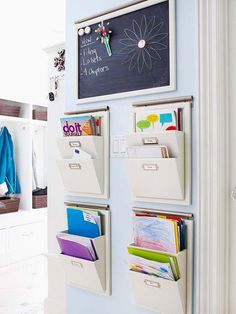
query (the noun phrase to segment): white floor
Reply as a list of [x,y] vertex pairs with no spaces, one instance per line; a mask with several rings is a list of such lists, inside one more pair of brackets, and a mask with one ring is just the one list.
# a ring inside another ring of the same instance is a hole
[[5,314],[44,314],[44,303],[48,293],[47,272],[47,259],[43,256],[39,256],[34,258],[6,267],[0,269],[0,313]]

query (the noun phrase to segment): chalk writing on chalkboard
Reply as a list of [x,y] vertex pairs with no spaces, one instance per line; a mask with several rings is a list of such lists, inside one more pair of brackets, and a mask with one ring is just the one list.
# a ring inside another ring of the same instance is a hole
[[[109,67],[105,65],[99,66],[99,62],[101,64],[103,60],[102,56],[99,56],[96,48],[95,47],[91,47],[91,45],[95,44],[95,40],[94,42],[91,35],[87,38],[83,38],[82,41],[80,56],[81,64],[80,62],[81,68],[82,70],[80,74],[82,77],[85,76],[97,76],[102,73],[109,71]],[[96,65],[95,66],[95,67],[92,66]]]
[[169,48],[164,42],[164,40],[168,35],[168,33],[162,33],[163,22],[157,23],[155,16],[147,22],[146,16],[143,15],[139,24],[136,20],[133,20],[131,28],[126,28],[124,31],[126,37],[120,40],[120,42],[123,47],[118,53],[123,54],[125,55],[123,62],[123,64],[128,63],[129,72],[136,68],[140,74],[146,66],[148,70],[152,70],[153,64],[152,60],[157,60],[161,61],[162,57],[159,51]]
[[[174,14],[173,10],[174,6],[169,4],[175,0],[157,1],[155,4],[147,5],[149,1],[134,5],[134,10],[126,12],[124,9],[124,14],[114,12],[107,16],[104,20],[102,15],[96,19],[78,25],[78,31],[83,28],[89,25],[91,32],[82,36],[78,35],[78,99],[80,100],[98,96],[113,95],[120,93],[150,90],[158,91],[158,88],[169,90],[173,89],[174,85],[174,55],[174,35],[173,22],[169,20]],[[111,52],[97,39],[98,35],[97,31],[99,23],[101,26],[103,21],[104,25],[108,25],[112,32],[109,41]]]

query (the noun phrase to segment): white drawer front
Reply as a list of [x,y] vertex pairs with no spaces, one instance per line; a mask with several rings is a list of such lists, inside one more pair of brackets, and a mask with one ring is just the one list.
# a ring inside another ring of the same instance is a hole
[[5,229],[0,229],[0,267],[3,266],[5,266],[7,263],[7,255],[6,248],[7,234],[7,230]]
[[41,254],[44,250],[45,244],[45,231],[43,223],[36,223],[20,226],[9,228],[8,235],[8,255],[9,263],[13,263],[21,260]]

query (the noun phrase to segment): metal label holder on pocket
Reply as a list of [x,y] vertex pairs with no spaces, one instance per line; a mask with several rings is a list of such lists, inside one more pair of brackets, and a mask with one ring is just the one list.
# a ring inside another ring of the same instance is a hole
[[144,171],[158,171],[159,170],[159,166],[156,164],[143,164],[143,166],[142,166]]
[[159,142],[157,137],[149,137],[147,138],[143,138],[143,144],[145,145],[158,144]]
[[79,141],[70,141],[69,144],[69,146],[73,148],[74,147],[81,147],[81,142]]
[[82,168],[82,166],[80,164],[76,163],[70,163],[69,166],[70,169],[73,170],[81,170]]
[[71,261],[72,266],[74,266],[82,269],[83,268],[83,264],[79,262],[75,261]]
[[152,281],[147,279],[145,279],[144,282],[147,286],[149,286],[157,288],[161,288],[161,286],[159,282]]

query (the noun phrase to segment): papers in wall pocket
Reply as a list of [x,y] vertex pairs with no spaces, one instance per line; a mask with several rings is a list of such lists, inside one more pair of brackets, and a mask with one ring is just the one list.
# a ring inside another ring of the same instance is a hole
[[68,233],[84,237],[93,238],[99,237],[101,234],[101,217],[98,211],[92,211],[88,209],[82,208],[84,209],[67,208],[67,217],[68,229]]
[[138,112],[136,112],[136,132],[142,132],[147,133],[163,131],[181,130],[182,128],[181,121],[182,123],[182,112],[180,108],[172,110],[168,109],[158,109],[146,111],[141,110]]
[[129,261],[130,269],[134,271],[140,272],[151,275],[155,276],[174,281],[174,277],[170,263],[163,263],[146,259],[138,256],[133,255],[129,255]]
[[73,159],[91,159],[92,157],[92,156],[83,150],[79,148],[74,148]]
[[153,216],[140,216],[134,215],[134,241],[136,246],[144,247],[160,251],[168,252],[173,253],[178,253],[180,250],[178,221],[170,220],[165,218],[161,218]]
[[131,158],[169,158],[169,155],[167,146],[163,145],[144,145],[142,146],[133,146],[129,147],[127,151],[128,153],[128,157]]
[[59,244],[61,251],[61,253],[70,256],[80,258],[87,260],[93,261],[97,260],[97,256],[95,248],[91,239],[73,235],[68,234],[67,231],[66,231],[59,233],[57,236],[57,240]]
[[128,253],[132,255],[138,256],[142,258],[160,263],[168,263],[171,267],[172,272],[175,280],[178,280],[180,277],[180,273],[179,268],[178,261],[175,255],[169,254],[171,253],[160,252],[153,250],[142,248],[140,248],[134,245],[130,245],[128,248]]

